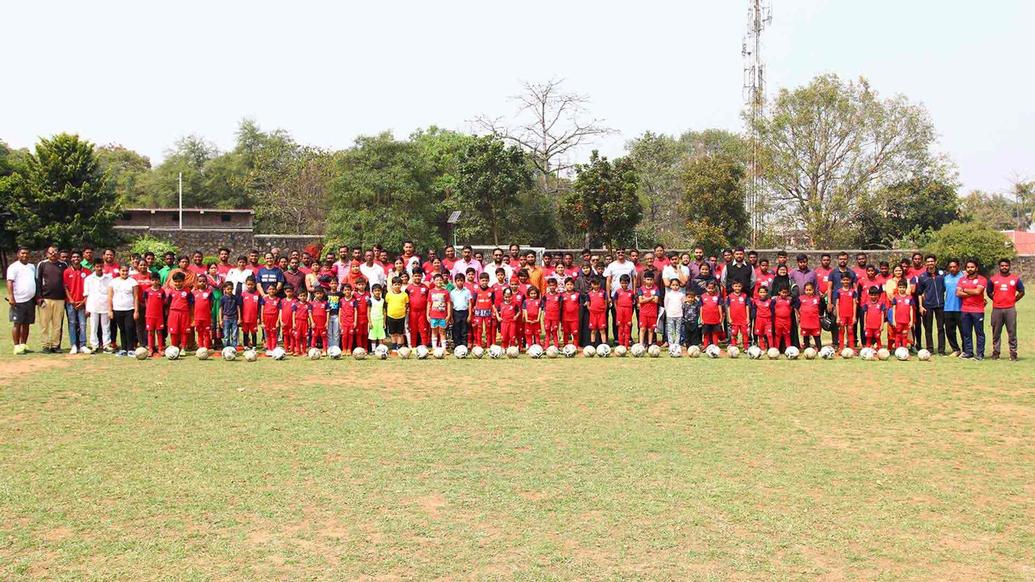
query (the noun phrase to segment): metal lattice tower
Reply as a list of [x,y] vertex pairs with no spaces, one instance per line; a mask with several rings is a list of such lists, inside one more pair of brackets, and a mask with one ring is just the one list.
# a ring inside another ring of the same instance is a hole
[[759,165],[759,156],[757,135],[755,129],[755,121],[763,112],[766,98],[765,87],[765,65],[761,54],[763,33],[772,21],[771,6],[768,0],[749,0],[748,27],[744,40],[742,53],[745,61],[744,68],[744,94],[749,120],[748,134],[750,142],[749,179],[747,203],[751,224],[751,235],[752,245],[757,244],[757,238],[764,225],[765,203]]

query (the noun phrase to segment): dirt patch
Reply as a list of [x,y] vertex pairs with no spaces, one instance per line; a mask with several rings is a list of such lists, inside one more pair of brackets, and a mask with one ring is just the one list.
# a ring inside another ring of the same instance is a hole
[[447,504],[445,497],[440,494],[432,494],[413,499],[412,503],[432,517],[438,517],[443,509]]
[[15,357],[17,358],[5,359],[3,365],[3,373],[0,377],[0,386],[9,385],[14,385],[16,381],[25,376],[30,375],[43,370],[52,370],[69,367],[75,363],[76,359],[72,357],[64,358],[56,358],[52,357],[48,358],[33,358]]
[[43,535],[43,539],[48,542],[59,542],[72,536],[73,534],[72,530],[67,527],[62,526],[50,530]]

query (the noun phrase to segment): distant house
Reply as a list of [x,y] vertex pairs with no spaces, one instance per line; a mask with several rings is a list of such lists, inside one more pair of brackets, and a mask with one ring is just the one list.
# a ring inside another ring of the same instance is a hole
[[247,209],[182,208],[182,227],[180,222],[181,210],[176,208],[129,208],[123,210],[122,216],[116,223],[116,229],[130,231],[171,230],[206,230],[244,232],[251,232],[253,227],[254,210]]
[[1002,231],[1013,243],[1018,255],[1035,255],[1035,232],[1014,230]]

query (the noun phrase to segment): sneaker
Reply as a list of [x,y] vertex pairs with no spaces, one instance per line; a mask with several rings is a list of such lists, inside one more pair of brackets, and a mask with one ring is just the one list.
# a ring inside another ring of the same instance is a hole
[[977,361],[982,361],[984,360],[984,356],[979,355],[974,357],[974,359]]
[[1000,358],[1000,354],[993,353],[990,357],[991,360],[999,360]]
[[963,359],[967,360],[972,359],[975,357],[964,353],[959,356],[959,359]]
[[115,349],[114,351],[110,346],[103,348],[103,352],[106,354],[111,354],[115,353]]
[[127,355],[125,351],[121,350],[118,351],[114,353],[115,357],[123,357]]
[[41,350],[42,355],[43,354],[49,354],[53,353],[52,349],[48,346],[44,346]]
[[74,346],[74,345],[70,348],[69,353],[71,355],[76,355],[78,352],[77,346]]

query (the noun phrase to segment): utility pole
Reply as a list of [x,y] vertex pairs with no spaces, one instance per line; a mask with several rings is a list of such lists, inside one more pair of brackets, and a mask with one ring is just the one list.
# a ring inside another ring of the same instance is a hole
[[762,46],[762,35],[772,20],[771,7],[768,0],[749,0],[748,29],[744,39],[742,53],[745,61],[744,68],[744,93],[749,120],[748,135],[750,142],[749,178],[747,203],[751,224],[751,240],[753,247],[758,241],[758,235],[764,226],[765,202],[759,163],[760,154],[755,122],[763,113],[766,98],[765,87],[766,82],[765,67],[761,52]]

